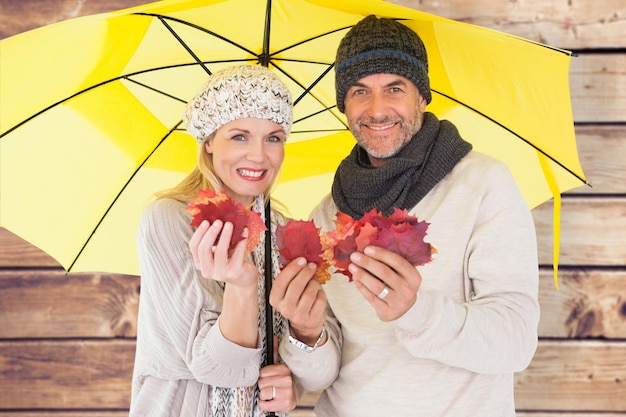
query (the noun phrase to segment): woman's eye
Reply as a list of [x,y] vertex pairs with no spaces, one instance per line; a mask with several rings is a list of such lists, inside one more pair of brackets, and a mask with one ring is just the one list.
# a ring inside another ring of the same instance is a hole
[[245,140],[245,136],[241,134],[239,134],[231,137],[231,139],[237,141],[241,141]]
[[268,138],[268,141],[274,143],[281,143],[283,140],[283,138],[279,136],[272,136]]

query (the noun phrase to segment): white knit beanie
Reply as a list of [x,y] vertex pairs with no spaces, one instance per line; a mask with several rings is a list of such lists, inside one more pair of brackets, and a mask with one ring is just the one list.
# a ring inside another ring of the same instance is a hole
[[293,117],[291,95],[288,89],[271,70],[259,65],[242,65],[225,68],[212,74],[209,79],[198,93],[187,105],[184,116],[188,131],[200,143],[207,138],[223,125],[235,120],[243,118],[257,118],[270,120],[282,126],[286,135],[290,134]]

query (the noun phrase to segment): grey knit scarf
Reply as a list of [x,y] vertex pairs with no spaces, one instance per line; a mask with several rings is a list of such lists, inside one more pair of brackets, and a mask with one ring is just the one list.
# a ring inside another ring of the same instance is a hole
[[434,114],[426,112],[424,116],[424,122],[421,128],[398,154],[388,159],[382,167],[375,168],[370,164],[367,152],[357,144],[341,163],[335,175],[332,187],[332,196],[340,211],[358,219],[375,207],[388,217],[393,211],[394,207],[401,209],[411,209],[441,180],[445,177],[462,158],[472,149],[472,145],[461,138],[455,126],[447,120],[440,121]]

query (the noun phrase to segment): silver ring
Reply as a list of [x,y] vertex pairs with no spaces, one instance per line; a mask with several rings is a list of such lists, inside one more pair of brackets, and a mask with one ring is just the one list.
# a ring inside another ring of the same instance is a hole
[[382,291],[378,294],[378,298],[382,300],[387,296],[390,290],[389,289],[387,286],[385,286]]
[[273,400],[276,396],[276,387],[274,386],[272,386],[272,395],[271,400]]

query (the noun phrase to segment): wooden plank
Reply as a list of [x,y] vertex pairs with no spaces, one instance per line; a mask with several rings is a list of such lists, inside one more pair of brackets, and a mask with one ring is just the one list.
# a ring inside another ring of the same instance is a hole
[[446,1],[432,0],[389,0],[392,2],[427,12],[470,23],[488,27],[557,47],[569,49],[618,48],[624,45],[623,33],[626,33],[625,4],[622,0],[604,0],[597,2],[584,2],[544,0],[495,2],[488,0],[450,0]]
[[[132,341],[118,340],[96,341],[10,341],[0,342],[0,403],[4,409],[55,409],[120,409],[128,407],[130,399],[130,386],[134,354],[134,345]],[[535,356],[529,368],[516,376],[516,401],[519,408],[525,410],[583,410],[616,411],[626,410],[626,346],[624,342],[577,341],[570,342],[542,340]],[[306,396],[300,405],[301,409],[312,406],[317,398],[317,392]]]
[[[27,411],[23,412],[17,411],[10,411],[4,412],[0,409],[0,417],[79,417],[128,417],[128,410],[102,411]],[[308,407],[306,408],[298,408],[289,413],[290,417],[316,417],[312,409]],[[586,415],[579,417],[588,417]],[[590,414],[589,417],[593,417]]]
[[[614,197],[578,197],[564,198],[561,213],[561,242],[560,265],[609,266],[626,266],[626,198],[619,196]],[[532,210],[537,230],[540,263],[544,265],[552,265],[553,211],[553,203],[549,201]],[[0,268],[15,268],[19,262],[22,267],[38,267],[44,258],[36,254],[36,250],[19,253],[28,249],[30,245],[23,241],[2,240],[2,233],[0,233]]]
[[[457,20],[488,27],[563,48],[574,49],[607,48],[617,48],[623,46],[623,38],[619,35],[626,32],[626,21],[624,17],[624,3],[620,0],[606,0],[591,3],[544,0],[517,2],[494,2],[487,0],[451,0],[444,2],[433,0],[391,0],[394,3]],[[53,3],[42,0],[2,0],[0,17],[0,38],[58,21],[84,15],[109,11],[141,4],[146,0],[109,0],[105,2],[94,0],[58,0]]]
[[[547,410],[571,410],[626,411],[626,385],[622,382],[626,381],[626,343],[614,342],[582,342],[578,341],[564,342],[542,340],[531,364],[526,371],[515,375],[516,406],[520,411],[541,410],[540,414],[523,413],[518,415],[542,417],[555,414],[547,414]],[[314,404],[319,396],[319,392],[305,394],[301,405]],[[591,417],[597,414],[591,413],[578,416]]]
[[13,410],[5,412],[0,409],[0,417],[128,417],[130,411],[126,410],[98,411],[92,411],[90,410],[86,411],[82,410],[76,411],[67,411],[63,410],[59,411],[15,411]]
[[[568,265],[593,266],[626,266],[626,198],[622,197],[609,198],[605,197],[584,198],[564,198],[562,202],[560,243],[561,247],[559,264],[563,266]],[[539,262],[543,265],[552,265],[553,241],[553,203],[549,201],[532,210],[537,232]]]
[[541,269],[539,299],[541,307],[541,316],[539,326],[539,336],[545,338],[598,338],[626,340],[626,270],[592,270],[564,269],[559,272],[559,290],[554,287],[552,269]]
[[61,271],[0,271],[0,290],[2,297],[0,304],[0,338],[65,338],[80,337],[84,338],[135,337],[140,283],[139,277],[110,274],[66,274]]
[[622,417],[626,416],[626,412],[605,413],[583,412],[574,412],[572,413],[556,411],[551,412],[549,411],[517,411],[517,417]]
[[60,264],[53,258],[46,253],[22,239],[3,227],[0,227],[0,267],[9,267],[13,268],[26,267],[34,267],[61,268]]
[[[0,304],[0,338],[83,338],[136,337],[136,329],[140,281],[139,277],[108,274],[75,274],[65,275],[61,272],[35,271],[0,271],[0,290],[2,297]],[[626,270],[587,269],[583,270],[566,268],[559,271],[560,290],[554,288],[551,268],[543,268],[540,277],[540,299],[542,314],[539,329],[539,336],[549,338],[587,338],[626,339]]]
[[0,342],[0,403],[4,409],[119,409],[129,407],[132,372],[134,363],[135,345],[134,341],[118,340],[95,341],[63,340],[55,341],[43,340],[41,341],[16,341]]
[[567,192],[568,195],[577,194],[622,194],[626,192],[626,184],[624,180],[626,174],[626,125],[578,125],[576,129],[577,142],[581,164],[587,179],[591,186],[583,186]]
[[[17,412],[13,411],[7,412],[0,411],[0,417],[8,416],[13,417],[128,417],[128,411],[93,412],[87,411],[79,411],[73,412],[61,411],[45,412],[47,411],[37,412]],[[625,417],[626,413],[593,413],[585,412],[581,413],[577,412],[522,412],[517,411],[517,417]],[[290,417],[315,417],[314,411],[310,408],[298,408],[290,412]]]
[[570,70],[570,86],[574,120],[578,122],[626,122],[626,54],[621,53],[603,54],[598,53],[589,54],[584,53],[572,59]]
[[523,372],[516,375],[515,390],[516,405],[519,409],[530,410],[564,410],[626,411],[626,342],[585,341],[579,342],[541,341],[536,353],[529,367]]
[[147,3],[150,1],[142,0],[57,0],[53,2],[45,0],[3,0],[0,4],[0,39],[42,26],[77,17],[116,10]]

